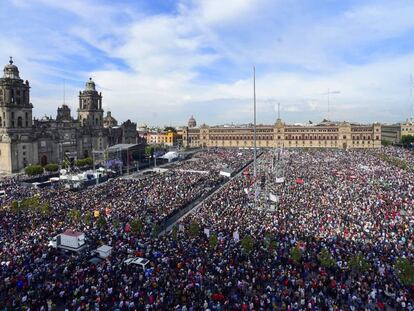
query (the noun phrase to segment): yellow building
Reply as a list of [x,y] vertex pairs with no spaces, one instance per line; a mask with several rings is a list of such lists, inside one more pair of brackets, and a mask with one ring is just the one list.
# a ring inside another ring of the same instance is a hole
[[[381,147],[381,126],[377,123],[368,125],[348,123],[349,122],[335,122],[325,121],[315,125],[311,124],[305,125],[287,125],[279,119],[274,125],[260,125],[256,126],[257,148],[272,148],[276,147],[293,148],[336,148],[343,149],[366,148],[377,148]],[[251,148],[254,144],[254,130],[252,125],[240,126],[213,126],[203,125],[200,127],[187,127],[183,129],[183,147],[224,147]]]
[[171,131],[166,131],[168,132],[150,132],[146,133],[146,138],[147,144],[152,145],[162,145],[173,146],[176,141],[177,135],[175,132]]
[[169,132],[164,132],[164,144],[168,146],[173,146],[176,140],[176,133],[172,131],[167,131]]

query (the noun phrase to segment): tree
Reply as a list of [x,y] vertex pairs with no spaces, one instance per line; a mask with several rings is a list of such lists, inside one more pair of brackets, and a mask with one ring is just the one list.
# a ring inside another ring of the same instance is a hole
[[159,237],[158,236],[161,230],[161,228],[158,224],[154,224],[152,228],[152,230],[151,234],[153,238]]
[[211,236],[210,234],[209,240],[209,244],[210,248],[214,249],[214,247],[215,249],[218,243],[218,239],[216,234],[212,234]]
[[301,259],[302,255],[301,251],[299,247],[296,246],[292,248],[290,252],[291,259],[296,263],[299,263]]
[[254,242],[253,238],[249,235],[246,235],[241,241],[241,245],[243,249],[243,250],[246,254],[250,254],[252,251],[254,246]]
[[152,146],[146,146],[144,150],[145,155],[149,157],[153,157],[154,151],[154,147]]
[[118,218],[114,218],[113,217],[112,222],[113,227],[117,228],[119,227],[121,223],[119,219]]
[[74,222],[78,222],[80,220],[81,214],[79,210],[75,208],[71,209],[68,213],[68,216],[70,220]]
[[44,203],[38,206],[40,207],[38,208],[40,213],[44,215],[49,215],[51,213],[52,209],[49,203],[47,202]]
[[268,250],[270,252],[276,249],[277,247],[277,243],[274,238],[272,234],[268,233],[265,236],[265,240],[264,240],[266,247]]
[[370,266],[366,259],[365,258],[362,254],[358,254],[353,256],[352,256],[349,262],[349,265],[352,270],[356,272],[361,273],[365,272],[369,270]]
[[141,220],[139,219],[135,219],[130,222],[130,224],[131,232],[136,235],[142,232],[143,230],[143,224]]
[[326,268],[330,268],[334,267],[336,263],[330,252],[325,248],[318,254],[318,260],[320,261],[321,265],[325,267]]
[[20,205],[21,209],[38,209],[41,203],[39,197],[32,197],[30,198],[26,198],[22,200],[21,199]]
[[43,172],[44,171],[42,166],[38,165],[30,165],[25,168],[25,173],[30,176],[42,174]]
[[174,225],[171,232],[171,237],[172,235],[173,240],[176,240],[178,235],[178,227],[175,225]]
[[86,224],[91,222],[93,220],[93,216],[92,212],[88,211],[85,213],[84,214],[83,219]]
[[96,223],[98,228],[101,229],[106,227],[107,223],[107,222],[106,218],[102,215],[100,215],[97,219]]
[[176,128],[175,128],[171,126],[167,126],[164,128],[164,132],[172,132],[176,133],[177,132]]
[[381,141],[382,146],[386,146],[384,147],[389,146],[393,144],[389,141],[384,139],[382,140]]
[[11,206],[11,211],[16,214],[20,212],[21,210],[20,205],[18,201],[12,201]]
[[413,143],[414,143],[414,136],[412,135],[403,135],[400,140],[400,143],[404,145],[405,146],[407,146]]
[[54,172],[58,171],[59,167],[58,164],[53,164],[51,163],[46,165],[45,164],[44,169],[49,172]]
[[410,260],[406,258],[398,258],[394,266],[394,268],[399,279],[404,285],[414,285],[414,267]]
[[93,164],[93,162],[92,158],[88,157],[87,158],[81,159],[76,160],[75,163],[76,166],[81,167],[85,166],[89,166]]
[[190,236],[195,237],[199,234],[200,230],[200,229],[199,225],[195,222],[194,221],[190,223],[189,228],[189,232]]

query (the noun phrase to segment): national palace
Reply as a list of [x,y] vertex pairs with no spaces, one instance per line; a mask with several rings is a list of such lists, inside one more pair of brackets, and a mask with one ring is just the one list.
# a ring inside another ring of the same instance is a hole
[[[381,145],[381,125],[377,123],[367,125],[344,122],[333,122],[326,120],[318,124],[300,125],[294,125],[286,124],[280,119],[278,119],[274,125],[256,125],[256,143],[258,148],[272,148],[276,147],[293,148],[338,148],[343,149],[366,148],[379,148]],[[226,147],[249,148],[253,147],[254,141],[254,130],[253,125],[237,126],[213,126],[203,125],[197,128],[195,119],[191,117],[188,123],[188,126],[183,128],[182,133],[183,146],[188,147]]]

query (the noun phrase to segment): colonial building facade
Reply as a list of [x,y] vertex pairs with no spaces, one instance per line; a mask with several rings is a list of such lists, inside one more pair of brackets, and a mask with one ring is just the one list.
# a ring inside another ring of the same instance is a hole
[[[69,107],[65,104],[58,108],[56,119],[45,117],[41,119],[32,119],[32,112],[33,106],[30,101],[30,86],[28,81],[23,81],[20,77],[18,68],[10,58],[9,64],[4,67],[4,73],[0,81],[0,171],[8,173],[19,172],[26,166],[30,164],[36,164],[59,163],[67,156],[78,158],[91,156],[93,151],[104,151],[109,145],[111,140],[109,128],[105,128],[103,124],[102,94],[97,92],[95,84],[90,78],[86,83],[84,90],[79,93],[79,105],[77,118],[73,118]],[[128,129],[135,124],[127,124]]]
[[[342,122],[336,122],[324,121],[315,125],[311,124],[307,125],[287,125],[279,119],[274,125],[259,125],[256,127],[257,147],[262,148],[272,148],[276,147],[293,148],[332,148],[343,149],[366,148],[379,148],[381,145],[381,126],[378,124],[365,125]],[[252,125],[240,126],[213,126],[203,125],[198,128],[192,127],[193,123],[193,117],[189,126],[184,128],[182,138],[184,147],[226,147],[249,148],[254,147],[254,130]]]
[[414,136],[414,122],[412,119],[408,119],[406,122],[394,124],[382,124],[381,129],[382,135],[382,139],[389,142],[394,143],[399,143],[402,137],[405,136],[409,135]]

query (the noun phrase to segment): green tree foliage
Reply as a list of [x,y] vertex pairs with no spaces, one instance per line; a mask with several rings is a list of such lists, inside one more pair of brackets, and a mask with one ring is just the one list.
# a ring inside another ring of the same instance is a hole
[[38,209],[41,214],[45,215],[49,215],[52,211],[52,209],[49,203],[45,202],[45,203],[39,205]]
[[321,265],[325,267],[326,268],[331,268],[335,266],[336,264],[336,263],[330,252],[325,248],[319,253],[318,258],[319,262],[320,260]]
[[50,163],[52,164],[48,164],[44,166],[44,169],[49,172],[54,172],[58,171],[59,167],[58,164],[54,164]]
[[154,147],[152,146],[146,146],[144,150],[145,155],[149,157],[153,157],[154,151]]
[[120,220],[117,218],[113,218],[111,224],[112,222],[112,226],[116,228],[119,228],[121,224]]
[[161,230],[161,228],[158,224],[154,224],[152,228],[152,230],[151,234],[153,238],[159,237],[158,236]]
[[296,263],[298,263],[300,262],[302,257],[302,253],[298,246],[294,247],[293,247],[290,252],[291,259]]
[[193,223],[190,223],[189,228],[188,228],[190,236],[195,237],[199,235],[200,229],[199,225],[195,222],[191,222]]
[[405,285],[414,285],[414,267],[412,263],[406,258],[398,258],[394,266],[395,271],[400,281]]
[[274,251],[277,247],[277,243],[272,234],[268,233],[265,236],[264,242],[267,249],[270,252]]
[[177,240],[178,232],[178,227],[175,225],[174,225],[171,232],[171,237],[172,235],[173,240]]
[[105,217],[106,216],[101,215],[97,218],[96,223],[97,227],[100,229],[105,228],[107,225],[107,221]]
[[171,126],[167,126],[164,128],[164,132],[172,132],[176,133],[177,132],[176,128],[175,128]]
[[85,214],[84,212],[83,219],[83,220],[86,224],[91,223],[91,222],[93,219],[94,218],[92,212],[88,211]]
[[381,140],[382,147],[383,146],[390,146],[392,143],[390,141],[386,140]]
[[210,234],[209,240],[209,244],[210,248],[214,249],[214,247],[215,249],[218,243],[218,239],[216,234],[212,234],[211,236]]
[[42,166],[38,165],[30,165],[25,168],[25,173],[30,176],[42,174],[44,171]]
[[130,224],[131,232],[136,235],[141,233],[143,230],[144,229],[142,221],[139,219],[135,219],[130,222]]
[[20,205],[21,209],[35,209],[39,208],[40,204],[41,204],[40,201],[39,197],[32,197],[30,198],[26,198],[20,201]]
[[75,165],[79,167],[87,166],[91,166],[93,163],[93,162],[92,158],[88,157],[89,158],[79,159],[75,161]]
[[252,251],[254,246],[254,242],[253,238],[249,235],[246,235],[241,241],[241,245],[243,249],[243,250],[246,254],[250,254]]
[[400,143],[404,145],[405,146],[410,145],[408,144],[414,143],[414,136],[412,135],[403,135],[400,140]]
[[29,210],[34,210],[43,215],[47,215],[51,213],[52,209],[49,203],[47,202],[41,202],[39,197],[35,196],[35,197],[26,198],[21,200],[22,201],[13,201],[11,204],[11,211],[14,213],[18,213]]
[[61,168],[63,169],[67,169],[69,166],[69,161],[65,160],[61,163]]
[[68,212],[68,215],[67,215],[70,220],[74,222],[78,222],[79,221],[81,217],[81,213],[78,209],[74,208],[72,209]]
[[398,168],[409,171],[413,171],[409,166],[407,162],[404,160],[385,154],[381,153],[380,155],[379,153],[379,158],[385,162],[398,167]]
[[11,211],[16,214],[20,212],[20,206],[18,201],[12,201],[11,206]]
[[349,262],[349,265],[352,270],[356,272],[361,273],[368,271],[370,267],[370,265],[363,255],[362,254],[359,254],[352,256]]

